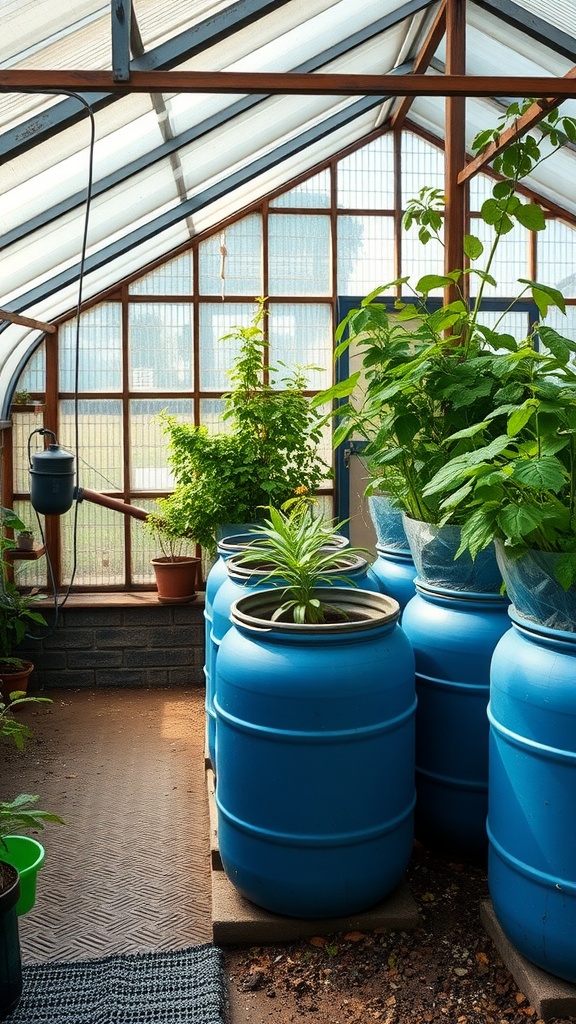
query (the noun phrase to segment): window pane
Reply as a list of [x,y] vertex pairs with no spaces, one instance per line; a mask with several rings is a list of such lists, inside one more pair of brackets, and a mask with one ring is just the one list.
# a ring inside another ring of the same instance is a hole
[[[47,582],[47,569],[46,556],[36,560],[19,560],[14,563],[15,582],[18,586],[27,587],[45,587]],[[15,501],[13,505],[14,510],[19,517],[34,534],[34,543],[40,545],[42,542],[42,534],[38,519],[44,531],[44,516],[38,516],[28,501]],[[42,613],[48,618],[53,605],[49,597],[35,603],[34,609]],[[41,627],[33,625],[30,631],[36,635],[46,631]]]
[[350,209],[392,209],[394,205],[394,164],[393,139],[391,134],[386,134],[338,162],[337,179],[338,207]]
[[168,463],[168,439],[157,419],[158,414],[164,410],[182,422],[193,422],[193,404],[191,400],[133,400],[130,404],[130,435],[131,487],[136,491],[172,491],[174,484],[174,479]]
[[200,244],[198,255],[199,260],[200,292],[205,295],[216,295],[220,294],[257,296],[261,294],[263,289],[262,264],[262,220],[260,215],[254,215],[231,225],[223,232],[215,235]]
[[248,326],[254,316],[255,308],[253,304],[243,303],[217,304],[205,303],[200,306],[200,388],[204,391],[226,391],[230,384],[227,372],[239,349],[239,343],[230,339],[221,340],[235,325]]
[[209,433],[217,433],[224,432],[230,429],[229,421],[223,420],[224,407],[224,403],[222,399],[204,399],[200,401],[200,416],[201,424],[207,427]]
[[190,390],[192,386],[193,372],[192,307],[187,303],[141,303],[129,305],[129,332],[130,386],[131,390]]
[[159,267],[144,277],[132,283],[129,288],[130,294],[157,295],[190,295],[193,291],[193,278],[192,274],[193,262],[192,252],[187,252]]
[[[13,488],[15,493],[27,494],[30,490],[28,450],[28,441],[32,431],[44,427],[43,414],[25,411],[12,411]],[[43,450],[45,445],[39,434],[30,439],[30,451],[32,455]]]
[[[546,326],[550,327],[557,331],[560,335],[567,338],[576,343],[576,306],[567,306],[565,316],[559,309],[550,309],[546,316],[545,321]],[[571,364],[576,365],[576,355],[573,354],[570,359]]]
[[279,295],[329,295],[331,283],[330,217],[320,215],[289,215],[271,215],[269,221],[269,293]]
[[28,362],[18,381],[16,391],[27,391],[31,393],[41,392],[45,392],[45,343],[43,342],[34,353]]
[[[528,278],[528,231],[519,225],[515,225],[512,231],[500,238],[495,255],[490,267],[490,273],[497,282],[496,287],[487,284],[484,289],[484,296],[517,296],[524,286],[519,285],[518,278]],[[481,270],[486,270],[486,259],[494,239],[493,229],[479,218],[472,218],[471,223],[471,232],[481,239],[484,245],[484,255],[474,263]],[[478,287],[478,281],[472,274],[470,285],[471,294],[476,294]]]
[[481,310],[478,318],[478,322],[492,329],[497,329],[498,333],[506,333],[511,335],[519,341],[527,337],[530,330],[530,315],[526,312],[511,312],[505,313],[494,311]]
[[[154,583],[154,572],[150,563],[151,559],[161,554],[157,542],[153,536],[142,528],[142,523],[131,518],[129,522],[130,530],[132,564],[131,569],[132,582],[137,585]],[[184,542],[181,553],[195,555],[196,547],[194,541]],[[155,501],[144,499],[138,504],[149,512],[156,508]]]
[[[76,463],[77,484],[98,491],[123,491],[123,459],[122,410],[121,402],[113,400],[81,400],[78,404],[78,417],[79,451]],[[64,448],[75,450],[75,428],[74,401],[68,400],[60,402],[60,443]]]
[[548,220],[546,229],[537,234],[538,269],[536,277],[539,282],[558,288],[567,297],[576,297],[576,231],[564,223],[554,220]]
[[[107,303],[98,306],[82,314],[80,322],[78,370],[78,391],[106,392],[121,390],[121,305],[117,303]],[[76,343],[76,319],[61,326],[59,334],[60,368],[60,391],[75,392]]]
[[[124,537],[124,515],[85,501],[79,504],[78,509],[76,537],[76,574],[74,580],[75,586],[123,586],[125,582],[124,555],[125,550]],[[74,531],[75,517],[71,515],[61,517],[63,583],[70,581],[74,559]]]
[[[428,274],[444,274],[444,250],[442,244],[432,238],[425,246],[421,243],[414,228],[409,233],[403,231],[402,238],[402,253],[401,264],[403,277],[409,277],[409,284],[413,289],[420,278]],[[442,289],[434,289],[430,294],[442,294]],[[410,290],[404,286],[408,295]]]
[[394,222],[391,217],[345,216],[338,217],[338,295],[364,295],[394,279]]
[[477,174],[470,180],[470,210],[473,212],[479,212],[484,201],[492,197],[492,192],[495,182],[494,180],[485,175]]
[[443,152],[422,139],[410,133],[402,133],[402,164],[401,185],[402,207],[405,208],[407,201],[417,196],[423,187],[427,186],[444,190],[444,156]]
[[[273,304],[270,309],[269,324],[270,356],[271,363],[275,366],[281,361],[290,367],[296,364],[305,367],[311,365],[321,369],[307,371],[308,383],[306,390],[319,390],[329,386],[332,380],[333,336],[331,309],[329,305],[315,305],[306,303],[290,305],[286,304]],[[279,367],[278,380],[285,375],[283,367]]]
[[289,191],[282,194],[271,202],[271,207],[280,207],[287,208],[292,207],[325,208],[330,206],[331,177],[329,171],[325,170],[319,174],[300,183]]

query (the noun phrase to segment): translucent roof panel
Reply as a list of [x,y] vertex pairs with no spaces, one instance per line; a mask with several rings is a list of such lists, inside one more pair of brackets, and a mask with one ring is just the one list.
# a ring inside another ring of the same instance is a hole
[[[225,219],[327,161],[386,122],[396,104],[383,97],[230,95],[138,93],[115,94],[86,95],[93,109],[95,130],[93,189],[84,295],[90,298]],[[356,74],[408,73],[439,8],[438,0],[277,0],[176,0],[133,0],[132,68],[142,70],[156,69],[265,72],[311,71]],[[88,178],[90,123],[80,100],[69,96],[0,92],[0,307],[46,321],[74,309]],[[573,38],[573,0],[505,0],[467,0],[468,72],[475,75],[513,74],[563,76],[576,62],[576,43]],[[3,0],[0,69],[111,69],[112,29],[109,0]],[[574,215],[575,154],[570,148],[544,165],[532,183],[535,190]],[[0,324],[0,392],[38,333],[15,325]],[[411,105],[410,120],[442,141],[444,134],[444,99],[419,98]],[[504,97],[466,101],[468,145],[479,129],[496,125]],[[441,43],[429,74],[442,73],[445,51]]]

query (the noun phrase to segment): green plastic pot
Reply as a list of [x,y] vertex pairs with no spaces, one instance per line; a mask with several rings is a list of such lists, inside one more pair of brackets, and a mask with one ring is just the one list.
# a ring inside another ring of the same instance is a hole
[[0,859],[16,868],[18,872],[20,881],[20,894],[16,907],[16,913],[19,917],[31,910],[35,903],[37,875],[45,860],[45,849],[38,841],[30,837],[14,835],[4,837],[5,846],[0,845]]

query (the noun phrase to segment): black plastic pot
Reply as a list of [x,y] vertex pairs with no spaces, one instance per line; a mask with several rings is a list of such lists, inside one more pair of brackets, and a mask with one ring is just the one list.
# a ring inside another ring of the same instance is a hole
[[[0,867],[0,1019],[4,1018],[16,1008],[22,992],[22,973],[16,905],[19,897],[20,888],[18,872],[12,866],[2,863]],[[3,878],[5,883],[2,889]]]

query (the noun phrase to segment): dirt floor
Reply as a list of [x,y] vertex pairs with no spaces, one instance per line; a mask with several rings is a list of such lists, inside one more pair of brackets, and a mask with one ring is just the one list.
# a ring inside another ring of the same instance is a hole
[[[27,709],[23,715],[36,734],[24,753],[3,746],[0,776],[0,800],[20,791],[42,793],[42,804],[66,817],[68,828],[53,827],[43,833],[48,853],[36,909],[21,921],[26,961],[88,958],[108,953],[183,946],[211,941],[207,806],[203,752],[203,695],[197,691],[103,691],[53,691],[54,704]],[[454,862],[417,845],[406,879],[420,912],[421,925],[412,932],[358,932],[320,936],[290,944],[226,949],[232,1024],[291,1024],[306,1018],[308,1024],[433,1024],[539,1024],[537,1014],[508,972],[480,920],[480,905],[488,898],[484,867]],[[99,838],[113,854],[114,871],[100,878],[105,862],[99,851]],[[122,892],[122,920],[115,917],[118,892]],[[574,1018],[557,1018],[557,1024],[576,1024]],[[127,854],[137,842],[137,857]],[[170,862],[164,857],[169,840]]]
[[[437,1022],[460,1024],[542,1024],[524,994],[517,987],[480,922],[479,906],[487,897],[486,874],[482,867],[452,862],[417,845],[407,879],[421,915],[421,926],[413,932],[336,934],[326,937],[318,936],[296,944],[234,950],[228,952],[229,980],[233,1024],[286,1024],[308,1018],[316,1024],[430,1024]],[[556,1018],[556,1024],[574,1024],[576,1017]]]

